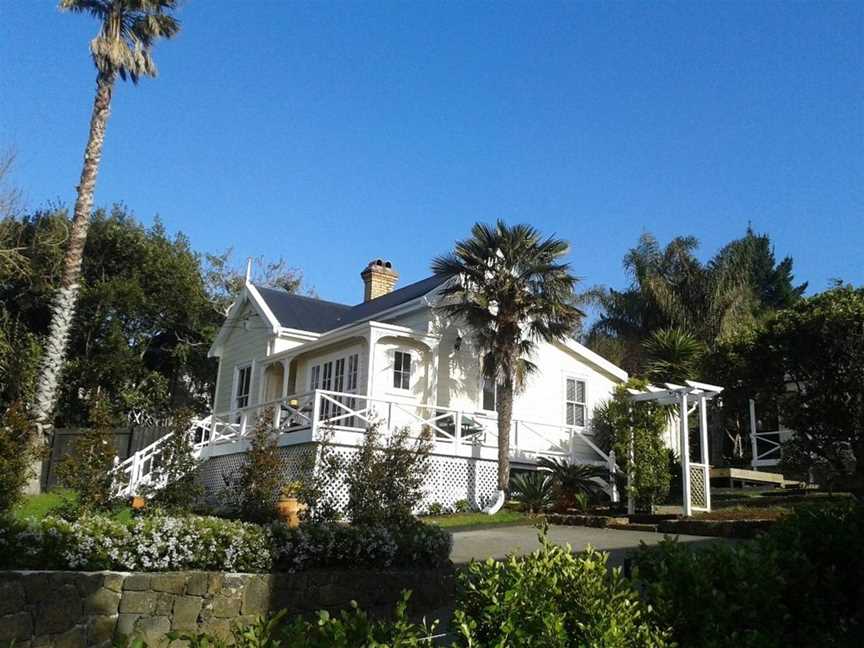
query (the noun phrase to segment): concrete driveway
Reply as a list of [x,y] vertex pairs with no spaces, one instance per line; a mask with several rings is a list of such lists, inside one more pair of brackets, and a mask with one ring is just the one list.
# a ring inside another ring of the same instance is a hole
[[[472,559],[482,560],[491,557],[500,559],[511,553],[528,553],[538,548],[537,529],[531,526],[510,526],[454,532],[451,559],[457,565],[466,563]],[[575,551],[580,551],[590,545],[596,549],[610,553],[609,564],[614,566],[623,564],[627,554],[638,548],[641,542],[651,545],[659,543],[663,538],[663,534],[647,532],[572,526],[549,526],[549,539],[558,544],[570,544]],[[726,541],[721,539],[697,536],[687,536],[681,535],[679,541],[697,545]]]

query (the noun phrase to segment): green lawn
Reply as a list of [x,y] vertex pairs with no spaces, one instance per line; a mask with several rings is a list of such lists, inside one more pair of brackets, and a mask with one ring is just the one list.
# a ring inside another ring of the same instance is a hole
[[[52,513],[57,512],[66,502],[73,502],[77,501],[77,495],[74,491],[63,489],[56,489],[38,495],[26,496],[12,511],[13,517],[21,521],[30,520],[39,520]],[[131,508],[127,506],[117,506],[111,513],[112,518],[119,521],[127,521],[131,519]]]
[[481,512],[459,513],[436,516],[427,516],[419,518],[425,523],[447,528],[480,527],[499,525],[530,524],[534,522],[536,518],[521,512],[504,509],[493,515],[489,515]]

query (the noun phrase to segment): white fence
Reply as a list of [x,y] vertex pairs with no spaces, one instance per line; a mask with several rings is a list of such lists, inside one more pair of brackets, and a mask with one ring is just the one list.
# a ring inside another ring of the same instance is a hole
[[[400,400],[374,398],[358,394],[320,390],[294,395],[194,421],[189,432],[189,440],[196,458],[204,459],[221,454],[243,452],[255,426],[263,425],[279,431],[279,445],[313,442],[320,439],[326,429],[336,444],[351,446],[359,445],[370,426],[379,426],[383,434],[407,427],[411,436],[429,435],[433,440],[433,454],[491,460],[497,460],[498,436],[497,418],[486,414]],[[515,462],[534,463],[540,457],[556,457],[578,463],[608,465],[615,471],[614,461],[601,451],[583,429],[522,420],[513,420],[510,435],[510,457]],[[160,461],[166,451],[171,433],[137,452],[115,467],[117,495],[124,496],[136,495],[142,486],[161,487]]]

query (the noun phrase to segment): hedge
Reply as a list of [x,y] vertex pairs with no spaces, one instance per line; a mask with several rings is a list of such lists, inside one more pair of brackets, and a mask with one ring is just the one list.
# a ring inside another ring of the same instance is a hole
[[148,516],[122,522],[98,515],[85,515],[73,522],[50,516],[37,522],[21,523],[8,518],[0,520],[0,569],[25,569],[155,571],[208,570],[235,572],[268,572],[276,570],[294,571],[316,567],[397,567],[404,566],[435,567],[447,564],[452,540],[449,533],[437,527],[409,522],[397,528],[383,527],[346,526],[334,523],[289,528],[280,522],[266,526],[205,516]]

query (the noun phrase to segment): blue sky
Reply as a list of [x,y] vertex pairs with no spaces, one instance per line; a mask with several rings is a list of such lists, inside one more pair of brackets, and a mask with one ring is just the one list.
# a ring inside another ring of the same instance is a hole
[[[478,220],[524,221],[572,241],[571,265],[587,284],[625,285],[621,257],[645,230],[665,241],[678,233],[698,236],[705,257],[752,225],[772,236],[779,255],[794,255],[797,277],[820,291],[833,276],[864,284],[864,2],[809,3],[301,2],[232,2],[188,0],[181,5],[182,35],[156,48],[160,78],[117,88],[97,189],[97,205],[123,201],[146,223],[158,214],[171,231],[183,230],[198,250],[235,248],[237,255],[285,256],[325,298],[354,303],[361,298],[360,270],[372,257],[390,258],[406,283],[426,276],[431,256],[447,251]],[[53,2],[0,2],[0,144],[19,151],[15,178],[33,208],[52,200],[73,203],[92,101],[95,74],[86,47],[96,28],[91,18],[59,14]]]

